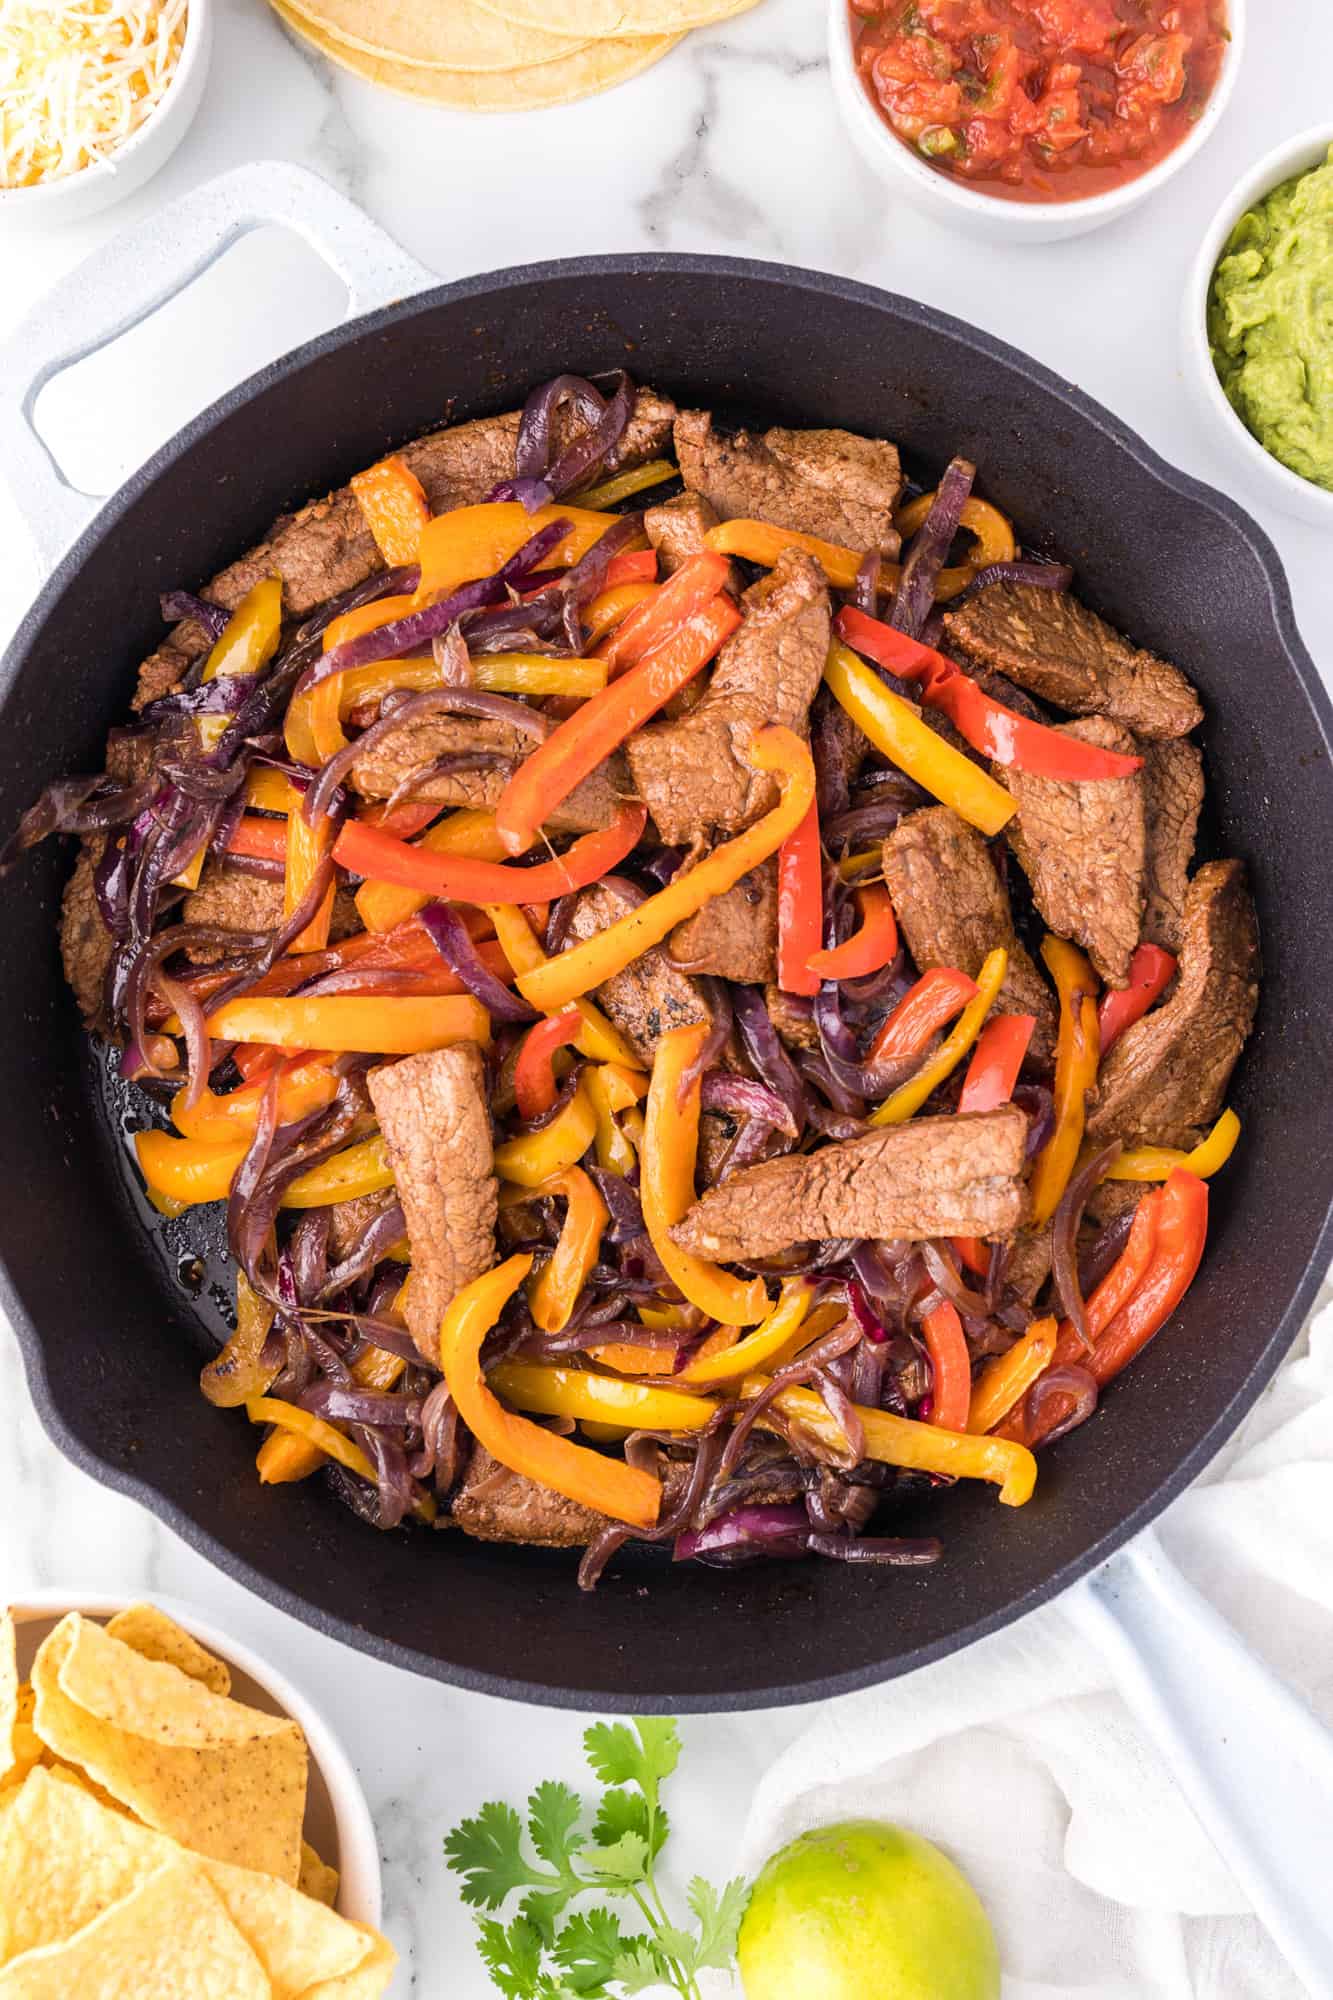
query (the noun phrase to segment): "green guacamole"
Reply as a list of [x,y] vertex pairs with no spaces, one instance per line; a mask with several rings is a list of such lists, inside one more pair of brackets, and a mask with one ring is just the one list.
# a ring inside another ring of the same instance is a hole
[[1210,295],[1208,329],[1214,364],[1227,395],[1246,425],[1270,453],[1302,477],[1333,491],[1333,150],[1327,162],[1282,185],[1239,220],[1216,271]]

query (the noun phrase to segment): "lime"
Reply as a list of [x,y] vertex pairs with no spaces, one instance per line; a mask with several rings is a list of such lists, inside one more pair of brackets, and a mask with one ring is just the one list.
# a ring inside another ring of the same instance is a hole
[[877,1821],[859,1819],[806,1832],[769,1859],[756,1881],[739,1934],[738,1961],[747,2000],[999,2000],[1000,1964],[993,1933],[980,1900],[962,1873],[935,1845],[910,1831]]

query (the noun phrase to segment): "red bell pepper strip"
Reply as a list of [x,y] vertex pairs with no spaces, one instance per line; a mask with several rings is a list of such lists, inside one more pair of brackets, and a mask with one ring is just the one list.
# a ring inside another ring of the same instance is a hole
[[954,662],[929,647],[849,606],[839,614],[835,630],[848,645],[901,679],[919,682],[922,701],[946,714],[970,745],[997,764],[1064,782],[1083,782],[1128,776],[1142,768],[1143,758],[1105,751],[1032,720],[994,700]]
[[862,978],[881,970],[893,960],[898,950],[898,931],[890,894],[884,883],[873,883],[854,892],[862,921],[857,931],[839,946],[814,952],[808,960],[809,968],[823,979]]
[[263,818],[258,815],[244,814],[238,821],[227,842],[226,852],[239,855],[278,861],[285,865],[287,842],[287,818]]
[[965,1007],[977,994],[977,983],[953,968],[935,968],[922,975],[884,1022],[872,1043],[867,1059],[868,1063],[889,1062],[919,1055],[924,1051],[932,1036]]
[[[1028,1015],[995,1015],[987,1022],[978,1039],[957,1106],[958,1113],[989,1112],[1010,1101],[1035,1027],[1035,1017]],[[963,1265],[978,1275],[989,1273],[989,1246],[983,1238],[957,1237],[950,1240]]]
[[823,933],[822,853],[817,806],[813,801],[806,815],[780,847],[778,857],[778,937],[777,950],[778,986],[786,993],[811,996],[820,992],[821,974],[811,966],[812,956],[818,951]]
[[[586,701],[522,761],[507,784],[496,809],[495,825],[509,853],[521,853],[533,844],[539,827],[588,774],[652,716],[714,656],[723,642],[740,623],[740,613],[729,597],[718,596],[682,624],[677,622],[667,638],[616,681]],[[487,900],[517,900],[513,895],[496,895]]]
[[556,1101],[558,1090],[553,1065],[553,1057],[558,1049],[575,1041],[583,1028],[583,1019],[577,1008],[571,1007],[560,1013],[543,1018],[529,1029],[519,1050],[513,1073],[513,1085],[518,1108],[523,1119],[532,1120],[551,1110]]
[[1143,1016],[1161,995],[1176,971],[1177,961],[1173,954],[1154,944],[1141,944],[1134,953],[1130,963],[1127,987],[1120,989],[1108,989],[1098,1007],[1102,1059],[1122,1033]]
[[966,1431],[971,1392],[971,1364],[963,1328],[957,1309],[945,1300],[923,1318],[922,1331],[932,1371],[932,1394],[928,1422],[955,1433]]
[[645,806],[625,803],[610,826],[581,836],[563,855],[525,869],[409,845],[359,821],[345,823],[333,848],[335,860],[354,874],[460,902],[478,904],[547,902],[596,882],[618,865],[638,842],[647,819]]
[[653,597],[629,612],[601,652],[613,677],[618,669],[636,663],[660,647],[684,623],[711,604],[726,587],[731,569],[726,557],[707,551],[688,558]]
[[601,583],[601,590],[605,591],[630,582],[653,582],[657,581],[658,561],[657,550],[651,549],[626,551],[614,557],[608,566]]

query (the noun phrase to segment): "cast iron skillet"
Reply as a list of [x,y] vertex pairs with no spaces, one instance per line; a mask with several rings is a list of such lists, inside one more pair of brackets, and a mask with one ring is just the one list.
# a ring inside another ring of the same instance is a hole
[[150,1229],[124,1167],[124,1104],[106,1104],[57,961],[55,914],[69,856],[45,850],[5,884],[0,993],[0,1240],[4,1288],[42,1420],[58,1446],[93,1476],[140,1499],[225,1571],[319,1629],[380,1658],[479,1690],[573,1706],[719,1709],[806,1700],[878,1681],[947,1655],[1058,1593],[1147,1523],[1206,1465],[1256,1398],[1290,1344],[1330,1255],[1327,997],[1333,985],[1325,845],[1318,835],[1333,823],[1328,704],[1294,628],[1276,553],[1238,506],[1171,469],[1088,397],[1008,347],[916,303],[810,272],[700,257],[615,257],[517,269],[428,291],[316,340],[215,404],[124,486],[59,565],[6,657],[0,723],[0,825],[8,830],[45,778],[99,764],[105,731],[124,715],[136,664],[159,637],[158,590],[200,582],[260,535],[274,515],[440,420],[504,410],[551,373],[621,366],[684,401],[785,423],[842,425],[895,439],[923,475],[960,451],[979,463],[983,491],[1014,518],[1023,538],[1073,562],[1082,594],[1138,640],[1178,662],[1202,690],[1216,848],[1248,860],[1260,911],[1266,971],[1259,1024],[1232,1093],[1246,1130],[1238,1159],[1215,1186],[1210,1250],[1185,1308],[1085,1427],[1043,1460],[1036,1500],[1014,1512],[976,1485],[938,1496],[928,1511],[947,1547],[934,1570],[870,1575],[816,1562],[716,1573],[646,1555],[618,1562],[595,1596],[576,1593],[571,1559],[423,1534],[376,1535],[341,1509],[316,1480],[274,1492],[255,1483],[253,1431],[202,1401],[195,1377],[214,1340],[213,1263],[196,1300],[186,1279],[197,1239]]

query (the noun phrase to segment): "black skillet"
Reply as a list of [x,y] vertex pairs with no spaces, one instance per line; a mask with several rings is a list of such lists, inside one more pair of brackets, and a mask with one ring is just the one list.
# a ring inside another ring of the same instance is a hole
[[[729,416],[844,426],[896,439],[922,477],[960,451],[979,463],[983,491],[1014,518],[1023,540],[1073,562],[1083,595],[1138,640],[1178,662],[1204,692],[1214,847],[1248,861],[1261,916],[1266,971],[1259,1025],[1233,1089],[1245,1132],[1237,1160],[1215,1186],[1210,1251],[1184,1309],[1086,1426],[1043,1460],[1037,1498],[1013,1512],[979,1486],[939,1495],[927,1511],[947,1550],[932,1571],[865,1574],[818,1562],[717,1573],[644,1555],[620,1560],[594,1596],[578,1595],[570,1559],[415,1532],[379,1537],[336,1504],[317,1479],[275,1492],[256,1485],[252,1430],[202,1401],[195,1380],[221,1326],[209,1292],[225,1278],[216,1237],[181,1224],[155,1228],[125,1168],[125,1103],[104,1090],[57,962],[56,911],[69,856],[44,849],[6,883],[0,981],[0,1237],[4,1302],[18,1331],[41,1420],[58,1446],[91,1475],[143,1502],[223,1570],[315,1627],[381,1659],[478,1690],[569,1706],[716,1709],[805,1701],[905,1673],[995,1631],[1101,1565],[1209,1463],[1268,1381],[1297,1331],[1330,1256],[1329,1013],[1333,976],[1326,837],[1333,820],[1328,703],[1294,627],[1280,562],[1259,528],[1231,501],[1172,470],[1104,410],[1062,380],[982,333],[910,301],[831,277],[733,260],[649,255],[548,264],[431,288],[346,324],[250,379],[193,422],[105,504],[53,572],[5,658],[0,715],[0,827],[8,829],[47,777],[98,767],[106,729],[124,715],[137,662],[159,638],[158,591],[202,582],[292,503],[332,487],[390,446],[440,422],[505,409],[551,373],[628,366],[638,379]],[[124,293],[114,309],[96,295],[108,263],[70,279],[41,329],[66,360],[135,315],[133,271],[143,261],[161,298],[245,225],[278,215],[311,232],[365,289],[365,225],[309,176],[263,167],[197,192],[116,257]],[[18,423],[34,335],[10,365],[0,445],[48,504],[77,505]],[[406,260],[389,258],[383,295],[415,282]],[[279,172],[282,201],[256,187]]]

